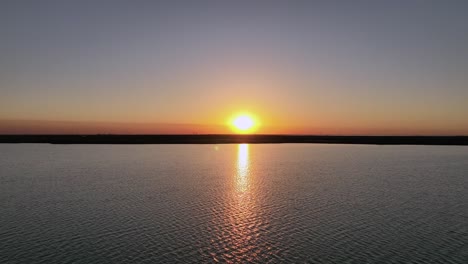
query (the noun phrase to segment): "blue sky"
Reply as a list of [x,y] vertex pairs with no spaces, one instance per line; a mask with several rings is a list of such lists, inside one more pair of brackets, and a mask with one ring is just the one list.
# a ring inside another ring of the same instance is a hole
[[256,1],[112,1],[2,1],[0,9],[0,92],[0,120],[24,120],[185,124],[222,125],[229,116],[238,111],[248,111],[258,116],[265,127],[281,127],[281,132],[326,133],[468,134],[468,15],[468,1],[418,1],[409,1]]

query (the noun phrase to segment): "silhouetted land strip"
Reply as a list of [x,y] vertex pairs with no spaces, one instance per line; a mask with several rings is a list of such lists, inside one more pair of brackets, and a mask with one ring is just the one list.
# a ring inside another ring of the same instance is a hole
[[308,135],[0,135],[0,143],[39,143],[62,144],[218,144],[241,143],[313,143],[338,144],[367,144],[390,145],[468,145],[468,136],[330,136]]

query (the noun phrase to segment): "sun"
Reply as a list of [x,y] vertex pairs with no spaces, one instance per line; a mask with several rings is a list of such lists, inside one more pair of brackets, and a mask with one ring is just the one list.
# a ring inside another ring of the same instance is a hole
[[234,129],[239,133],[245,133],[252,132],[256,124],[256,123],[253,117],[249,116],[251,115],[242,114],[237,116],[233,119],[231,124]]
[[254,123],[251,117],[247,116],[238,116],[238,117],[234,119],[233,124],[237,129],[242,130],[248,130],[252,127]]

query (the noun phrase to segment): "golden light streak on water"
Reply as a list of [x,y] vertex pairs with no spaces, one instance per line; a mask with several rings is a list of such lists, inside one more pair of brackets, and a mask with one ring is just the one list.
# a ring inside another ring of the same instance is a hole
[[237,192],[242,193],[246,192],[249,186],[249,145],[247,144],[239,144],[238,147],[237,171],[236,182],[236,188]]

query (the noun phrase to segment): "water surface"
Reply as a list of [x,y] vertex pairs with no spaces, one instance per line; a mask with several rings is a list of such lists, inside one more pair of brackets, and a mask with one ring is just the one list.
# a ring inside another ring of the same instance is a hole
[[387,146],[303,144],[251,145],[91,145],[2,144],[0,150],[0,263],[170,263],[179,262],[338,263],[468,263],[468,147],[444,146]]

